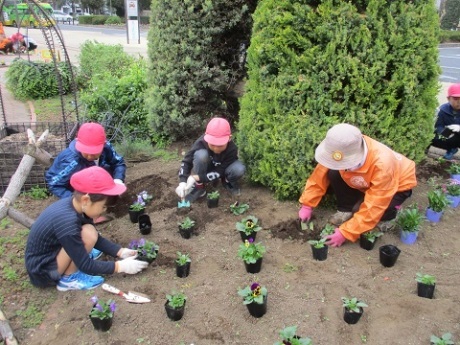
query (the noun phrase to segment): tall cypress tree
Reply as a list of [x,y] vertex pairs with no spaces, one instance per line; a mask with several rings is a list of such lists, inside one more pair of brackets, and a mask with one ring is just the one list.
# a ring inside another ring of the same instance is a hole
[[296,0],[267,0],[260,2],[254,14],[254,25],[248,56],[248,79],[241,105],[238,139],[241,155],[247,164],[250,179],[271,188],[277,197],[283,199],[296,199],[316,163],[314,159],[315,148],[332,125],[345,121],[358,126],[363,133],[383,142],[398,151],[417,161],[421,160],[432,137],[439,71],[437,50],[439,26],[434,2],[430,0],[396,1],[376,0]]
[[233,103],[231,91],[236,83],[243,78],[244,72],[243,64],[238,63],[241,54],[240,47],[244,42],[248,42],[252,24],[251,15],[255,8],[257,1],[231,0],[152,0],[151,24],[148,36],[149,71],[148,76],[149,89],[146,102],[153,129],[157,136],[172,139],[191,138],[202,132],[204,125],[210,117],[216,114],[229,117],[228,103]]
[[446,0],[444,8],[444,12],[445,12],[441,19],[441,28],[447,30],[456,29],[459,23],[460,13],[460,0]]

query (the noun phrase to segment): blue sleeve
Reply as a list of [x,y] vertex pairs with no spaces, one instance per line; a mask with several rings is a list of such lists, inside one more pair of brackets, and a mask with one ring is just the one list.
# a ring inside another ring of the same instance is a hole
[[83,272],[91,275],[106,274],[111,274],[115,272],[115,263],[112,261],[106,261],[92,260],[87,253],[81,238],[80,234],[75,234],[73,235],[69,235],[59,238],[60,243],[79,270]]
[[58,155],[52,165],[48,170],[45,175],[45,179],[47,183],[49,189],[51,193],[61,199],[67,197],[71,196],[73,193],[73,189],[70,185],[70,178],[72,174],[80,170],[81,170],[78,160],[74,155],[70,154],[64,150],[60,155]]
[[118,154],[115,150],[113,146],[108,142],[106,142],[103,152],[103,156],[101,156],[99,165],[111,173],[113,179],[119,179],[125,182],[126,170],[126,165],[123,157]]

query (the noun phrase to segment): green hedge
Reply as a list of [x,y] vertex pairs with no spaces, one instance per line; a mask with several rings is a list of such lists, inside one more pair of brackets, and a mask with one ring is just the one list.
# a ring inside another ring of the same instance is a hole
[[442,30],[440,32],[440,41],[441,43],[460,42],[460,31]]
[[366,134],[379,140],[416,161],[420,161],[432,137],[434,121],[434,113],[437,103],[439,67],[437,62],[438,54],[439,23],[434,3],[430,0],[415,0],[410,2],[399,0],[389,2],[384,0],[339,1],[335,0],[311,1],[266,0],[260,3],[254,15],[253,33],[248,51],[248,79],[245,93],[241,101],[239,129],[237,140],[242,158],[246,163],[250,179],[271,188],[279,199],[298,199],[307,178],[316,164],[314,158],[315,149],[329,128],[336,123],[347,122],[356,125]]
[[[7,82],[6,84],[8,89],[16,98],[21,100],[34,99],[44,99],[59,95],[59,90],[55,67],[53,62],[48,63],[28,61],[21,59],[15,59],[6,72]],[[71,74],[70,67],[64,62],[59,62],[57,65],[58,72],[61,78],[63,95],[69,93],[71,89]],[[77,69],[73,67],[74,71]]]

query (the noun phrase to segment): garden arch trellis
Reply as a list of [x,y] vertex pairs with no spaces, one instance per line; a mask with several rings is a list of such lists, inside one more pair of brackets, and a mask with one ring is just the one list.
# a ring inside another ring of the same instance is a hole
[[[70,121],[78,123],[79,119],[77,97],[77,89],[74,72],[65,46],[62,34],[59,28],[55,23],[54,19],[40,6],[40,2],[35,0],[24,0],[22,1],[14,1],[15,4],[20,2],[27,5],[31,14],[33,15],[34,19],[44,38],[54,65],[55,72],[61,104],[62,119],[64,128],[65,138],[67,143],[72,139],[69,136],[71,132]],[[71,89],[73,97],[73,104],[75,105],[70,111],[66,111],[61,73],[59,73],[58,62],[62,59],[70,71]],[[3,121],[6,127],[7,124],[3,98],[0,87],[0,110]],[[11,0],[0,0],[0,16],[3,21],[3,8],[6,3],[11,3]],[[21,27],[21,19],[17,23],[18,31]],[[28,52],[23,55],[26,55],[30,59]]]

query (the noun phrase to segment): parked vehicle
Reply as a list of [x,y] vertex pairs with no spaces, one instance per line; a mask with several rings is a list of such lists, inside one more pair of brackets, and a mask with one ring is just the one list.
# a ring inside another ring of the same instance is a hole
[[62,22],[63,23],[67,23],[69,24],[73,22],[73,17],[71,16],[70,15],[58,10],[53,10],[53,18],[55,19],[56,23]]
[[30,27],[49,26],[54,25],[54,21],[52,15],[53,10],[50,4],[46,3],[39,3],[38,5],[25,3],[13,4],[6,3],[3,7],[3,24],[7,26],[22,27]]

